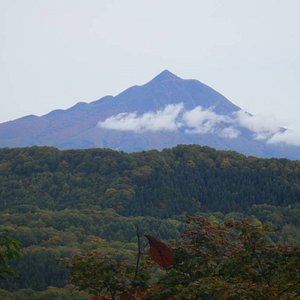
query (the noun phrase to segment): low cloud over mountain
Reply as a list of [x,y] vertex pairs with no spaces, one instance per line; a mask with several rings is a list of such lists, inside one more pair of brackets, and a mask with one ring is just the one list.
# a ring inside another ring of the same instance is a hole
[[199,105],[190,110],[186,110],[183,102],[176,104],[172,104],[166,105],[163,109],[155,111],[151,111],[138,115],[137,112],[124,112],[109,117],[103,121],[98,121],[98,127],[107,129],[123,131],[132,131],[138,133],[162,131],[177,131],[182,128],[187,134],[191,133],[204,135],[205,134],[215,134],[221,137],[232,139],[237,138],[242,134],[240,130],[242,128],[249,130],[252,134],[254,140],[263,140],[270,144],[283,143],[294,145],[300,145],[299,135],[295,132],[289,129],[283,129],[274,118],[269,118],[261,116],[254,116],[242,110],[238,110],[230,115],[224,115],[215,113],[213,108],[205,109]]
[[138,116],[136,112],[128,113],[125,112],[114,115],[108,118],[104,121],[100,121],[97,125],[101,128],[116,130],[127,131],[132,131],[140,133],[148,131],[174,131],[183,125],[177,121],[178,117],[184,106],[182,102],[179,104],[172,104],[166,105],[164,109],[153,112],[154,111],[150,111]]

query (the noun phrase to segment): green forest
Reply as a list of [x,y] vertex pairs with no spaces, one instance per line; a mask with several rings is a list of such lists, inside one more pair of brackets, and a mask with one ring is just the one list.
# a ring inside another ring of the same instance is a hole
[[267,224],[273,226],[277,231],[270,236],[277,244],[298,245],[300,240],[300,162],[283,159],[262,159],[244,156],[235,152],[227,151],[218,151],[208,147],[180,145],[174,148],[157,151],[148,151],[130,154],[106,149],[70,150],[61,151],[50,147],[39,147],[7,149],[0,149],[0,232],[6,232],[20,243],[21,253],[20,258],[13,260],[10,265],[16,270],[16,276],[0,278],[0,299],[35,299],[90,299],[91,295],[84,291],[79,292],[68,282],[68,269],[60,262],[60,258],[71,257],[94,250],[122,255],[135,256],[137,244],[136,225],[140,229],[141,235],[148,234],[164,241],[178,241],[186,228],[185,215],[199,215],[207,217],[210,221],[221,222],[248,219],[251,224]]

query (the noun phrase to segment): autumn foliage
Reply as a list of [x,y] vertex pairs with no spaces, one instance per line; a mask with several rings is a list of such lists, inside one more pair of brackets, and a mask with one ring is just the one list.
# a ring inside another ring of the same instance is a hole
[[[229,221],[221,223],[211,221],[201,216],[187,217],[187,228],[180,241],[168,245],[147,234],[148,248],[142,252],[141,257],[144,262],[140,267],[138,277],[134,271],[136,266],[128,264],[114,256],[109,257],[94,253],[80,258],[76,257],[69,263],[70,269],[70,281],[79,288],[88,290],[99,295],[91,300],[115,299],[124,300],[142,299],[147,300],[153,299],[157,300],[192,299],[233,299],[260,299],[264,300],[287,299],[298,299],[300,295],[300,248],[296,246],[280,245],[274,243],[271,236],[277,233],[271,228],[265,225],[254,225],[246,220],[236,221]],[[156,264],[162,268],[158,273]]]
[[149,250],[149,254],[154,261],[160,266],[165,269],[168,269],[173,265],[174,261],[173,255],[171,250],[167,245],[153,237],[149,235],[145,235],[149,243],[150,248]]

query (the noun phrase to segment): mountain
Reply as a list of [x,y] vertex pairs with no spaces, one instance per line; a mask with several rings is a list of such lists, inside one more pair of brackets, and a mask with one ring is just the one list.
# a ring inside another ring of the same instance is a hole
[[81,102],[66,110],[55,110],[41,117],[32,115],[0,124],[0,147],[20,147],[36,145],[40,146],[44,145],[57,147],[61,149],[102,147],[123,150],[129,152],[152,149],[161,149],[179,144],[194,144],[207,145],[218,149],[235,150],[248,155],[263,157],[286,157],[292,159],[300,159],[300,147],[290,146],[284,143],[277,143],[278,137],[285,135],[285,129],[272,125],[262,124],[262,120],[256,118],[235,105],[215,90],[196,80],[183,80],[169,71],[165,70],[149,82],[141,86],[133,86],[116,96],[107,96],[90,103]]

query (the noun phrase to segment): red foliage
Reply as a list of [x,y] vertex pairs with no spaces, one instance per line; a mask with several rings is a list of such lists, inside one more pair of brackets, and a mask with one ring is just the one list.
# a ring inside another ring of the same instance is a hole
[[148,240],[150,246],[150,250],[149,253],[151,257],[157,264],[166,269],[170,268],[173,264],[174,260],[173,255],[171,250],[167,245],[160,241],[149,235],[145,235],[145,236]]

